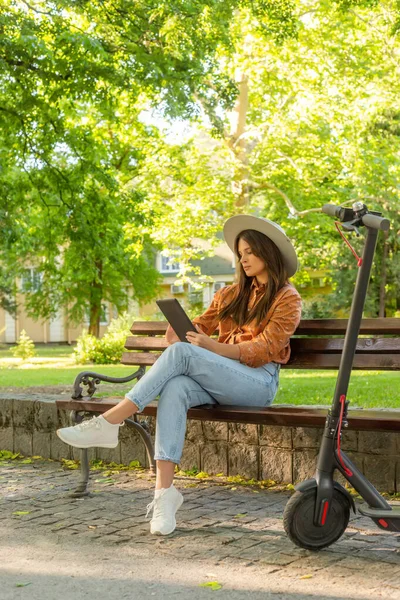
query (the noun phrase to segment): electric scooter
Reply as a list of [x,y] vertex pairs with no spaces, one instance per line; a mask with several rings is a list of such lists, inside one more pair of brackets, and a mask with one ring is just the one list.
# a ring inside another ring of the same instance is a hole
[[[370,482],[357,468],[340,448],[342,433],[342,426],[347,427],[347,415],[349,402],[346,398],[361,322],[379,230],[388,231],[390,224],[389,220],[381,217],[381,213],[368,210],[367,206],[362,202],[358,201],[348,208],[327,204],[322,207],[322,212],[337,219],[345,231],[360,233],[359,228],[364,226],[367,232],[362,259],[358,260],[359,269],[349,317],[333,400],[326,420],[314,477],[295,486],[295,491],[285,507],[283,521],[285,530],[289,538],[297,545],[305,549],[318,550],[331,545],[342,536],[348,525],[351,509],[356,512],[354,501],[349,492],[334,479],[334,473],[337,469],[365,501],[358,509],[361,514],[370,518],[382,530],[400,532],[400,507],[393,507],[382,497]],[[339,223],[335,223],[340,232]]]

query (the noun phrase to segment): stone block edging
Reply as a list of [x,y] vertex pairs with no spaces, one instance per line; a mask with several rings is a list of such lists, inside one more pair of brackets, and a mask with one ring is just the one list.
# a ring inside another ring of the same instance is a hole
[[[239,475],[250,478],[274,480],[278,483],[296,483],[313,475],[323,428],[224,423],[188,420],[186,441],[180,467],[185,470],[195,467],[210,474]],[[57,409],[55,402],[59,397],[54,395],[33,394],[29,395],[0,393],[0,449],[18,452],[26,456],[37,455],[55,460],[80,458],[80,451],[67,446],[55,434],[56,429],[70,424],[68,412]],[[400,492],[400,435],[396,432],[372,432],[352,430],[344,432],[342,448],[379,491]],[[120,443],[116,449],[92,449],[89,453],[89,458],[125,464],[137,459],[143,465],[148,466],[144,446],[139,437],[130,427],[123,427],[120,433]],[[154,419],[147,417],[153,436],[155,424]]]

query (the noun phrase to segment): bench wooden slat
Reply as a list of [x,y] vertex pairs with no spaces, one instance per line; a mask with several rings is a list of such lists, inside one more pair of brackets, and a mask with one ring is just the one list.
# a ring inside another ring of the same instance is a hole
[[[301,353],[293,354],[287,364],[282,366],[282,368],[309,369],[338,369],[340,362],[341,354],[336,354],[332,353],[328,354],[308,353]],[[355,355],[353,368],[357,370],[400,370],[400,354],[364,354],[360,353]],[[150,366],[154,364],[161,353],[143,352],[123,352],[121,363],[125,365],[146,366]]]
[[125,348],[128,350],[155,350],[162,351],[166,349],[169,345],[166,341],[164,337],[154,337],[134,336],[130,336],[126,339]]
[[[320,427],[324,425],[328,409],[309,407],[294,407],[282,405],[277,405],[265,408],[205,405],[189,409],[187,418],[213,421],[234,422],[269,425],[301,426]],[[364,410],[350,409],[348,417],[349,429],[377,430],[386,431],[400,431],[400,411],[390,410]],[[117,404],[122,398],[101,398],[96,400],[76,400],[60,399],[55,402],[60,409],[103,413]],[[141,414],[147,416],[156,416],[157,402],[151,402]]]
[[[310,319],[312,320],[303,319],[300,323],[294,335],[344,335],[348,321],[347,319]],[[360,335],[374,334],[387,335],[391,334],[395,335],[399,333],[400,329],[400,318],[367,318],[362,320],[360,330]],[[154,322],[138,322],[133,323],[131,332],[136,335],[164,335],[167,328],[167,321]]]
[[[290,341],[291,350],[293,355],[300,353],[341,353],[344,346],[344,339],[332,338],[292,338]],[[356,353],[375,354],[379,354],[400,353],[400,338],[361,338],[357,340]]]
[[[292,356],[289,361],[283,368],[308,369],[338,369],[340,364],[341,354],[327,354],[305,353],[300,353]],[[358,370],[400,370],[400,354],[356,354],[354,358],[353,369]]]
[[[301,320],[298,328],[294,335],[344,335],[347,327],[348,319],[312,319],[310,320]],[[375,335],[383,335],[388,334],[398,335],[400,330],[400,318],[366,318],[361,320],[360,335],[374,334]]]
[[[335,338],[293,338],[290,343],[293,354],[305,352],[308,353],[341,353],[343,349],[344,340]],[[379,353],[385,354],[392,353],[400,353],[400,338],[370,338],[366,339],[359,339],[357,343],[357,352],[374,354]],[[168,347],[168,344],[164,338],[133,336],[129,336],[126,341],[125,347],[127,350],[162,351]]]
[[135,366],[150,366],[154,364],[156,360],[162,353],[140,352],[124,352],[122,355],[121,364]]

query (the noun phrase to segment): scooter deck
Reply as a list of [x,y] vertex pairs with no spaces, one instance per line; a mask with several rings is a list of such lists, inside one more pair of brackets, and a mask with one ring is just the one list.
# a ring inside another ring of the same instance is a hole
[[395,506],[388,510],[372,508],[365,504],[364,504],[357,508],[361,514],[368,517],[372,519],[378,527],[387,531],[400,531],[400,506]]

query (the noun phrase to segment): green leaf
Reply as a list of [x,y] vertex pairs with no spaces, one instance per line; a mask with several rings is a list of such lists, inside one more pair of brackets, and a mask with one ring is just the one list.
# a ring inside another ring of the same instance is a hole
[[222,589],[223,585],[219,583],[216,581],[211,581],[213,582],[208,582],[200,584],[199,583],[199,587],[204,587],[209,588],[214,591]]
[[0,453],[0,459],[9,459],[14,460],[21,457],[22,455],[19,453],[14,453],[10,451],[5,450],[1,450]]
[[140,462],[136,460],[129,462],[129,467],[132,468],[140,468],[141,466]]

